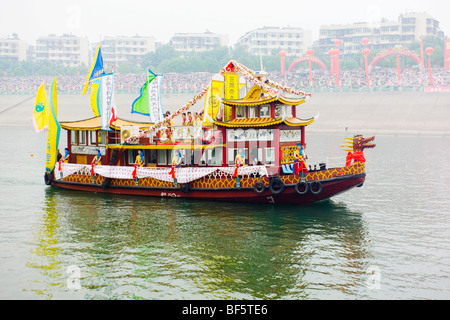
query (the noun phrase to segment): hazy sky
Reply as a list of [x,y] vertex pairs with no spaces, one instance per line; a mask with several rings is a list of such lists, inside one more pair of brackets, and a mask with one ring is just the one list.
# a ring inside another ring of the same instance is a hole
[[167,43],[176,32],[203,32],[207,30],[220,34],[228,34],[232,46],[245,32],[264,26],[284,27],[289,26],[313,30],[313,40],[317,39],[320,25],[360,22],[375,22],[383,18],[395,21],[400,13],[411,12],[426,12],[439,21],[441,29],[450,37],[450,0],[380,0],[372,1],[350,0],[318,0],[314,1],[290,0],[257,1],[237,0],[218,1],[196,0],[110,0],[106,1],[100,0],[42,0],[36,1],[26,0],[2,1],[0,12],[0,38],[15,33],[32,44],[40,36],[45,36],[52,33],[59,35],[69,33],[79,36],[87,36],[91,42],[98,41],[106,36],[133,35],[154,36],[158,42]]

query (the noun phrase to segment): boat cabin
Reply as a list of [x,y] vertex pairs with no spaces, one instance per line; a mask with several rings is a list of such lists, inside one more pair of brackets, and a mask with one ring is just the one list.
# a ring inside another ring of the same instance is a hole
[[214,120],[213,126],[174,126],[164,127],[141,138],[134,144],[124,143],[127,138],[149,128],[153,124],[142,122],[135,122],[119,119],[112,125],[110,131],[102,130],[100,116],[73,122],[61,122],[61,127],[67,131],[67,141],[69,141],[70,163],[89,164],[96,155],[98,149],[102,156],[102,165],[133,165],[139,150],[144,152],[144,165],[150,167],[170,167],[175,150],[180,151],[182,158],[181,166],[234,166],[235,156],[241,147],[245,153],[245,165],[264,165],[276,171],[283,165],[293,162],[293,156],[297,143],[305,144],[305,126],[313,122],[314,118],[303,120],[296,117],[296,107],[304,102],[305,98],[288,98],[280,95],[275,97],[269,95],[254,85],[242,99],[222,99],[223,113],[228,119]]

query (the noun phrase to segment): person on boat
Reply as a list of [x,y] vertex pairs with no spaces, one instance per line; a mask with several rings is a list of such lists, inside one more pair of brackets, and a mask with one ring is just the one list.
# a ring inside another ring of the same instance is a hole
[[242,147],[241,146],[238,150],[238,151],[235,158],[235,165],[238,166],[244,166],[245,164],[245,153]]
[[301,172],[302,182],[304,178],[304,175],[308,172],[305,160],[305,153],[306,143],[304,147],[301,143],[298,143],[297,146],[296,150],[294,153],[294,173],[297,174]]
[[196,113],[195,111],[194,116],[194,125],[196,126],[200,126],[202,125],[202,121],[197,111]]
[[[172,134],[174,130],[174,121],[175,120],[171,119],[168,121],[169,127],[169,129],[172,137]],[[165,115],[165,119],[166,118],[170,117],[171,114],[170,111],[167,111]]]
[[67,148],[65,148],[65,153],[63,159],[62,157],[62,161],[65,163],[68,163],[69,162],[70,154],[69,149]]
[[96,165],[101,165],[101,153],[99,149],[96,149],[97,153],[97,154],[93,159],[91,163],[91,164]]
[[242,147],[241,146],[238,150],[238,151],[235,158],[235,170],[233,176],[233,177],[237,177],[238,175],[238,168],[241,166],[245,166],[245,153]]
[[180,168],[181,163],[182,159],[182,156],[180,150],[175,150],[174,157],[173,155],[172,162],[172,167]]
[[187,116],[187,125],[189,126],[193,126],[194,124],[194,120],[190,111],[189,113],[188,111]]
[[135,160],[135,165],[139,165],[137,166],[143,167],[144,165],[144,154],[143,150],[138,150],[138,153]]

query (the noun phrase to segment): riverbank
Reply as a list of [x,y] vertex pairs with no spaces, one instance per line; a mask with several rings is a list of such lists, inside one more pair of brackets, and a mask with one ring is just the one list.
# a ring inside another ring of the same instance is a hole
[[[398,92],[343,92],[339,93],[316,93],[305,103],[297,107],[297,114],[301,119],[319,115],[318,119],[308,127],[308,132],[333,133],[339,133],[373,135],[385,134],[394,135],[427,135],[450,136],[450,93]],[[0,96],[0,125],[5,126],[31,126],[31,119],[34,102],[34,96],[15,96]],[[58,117],[60,121],[79,120],[93,117],[88,95],[68,95],[60,94],[58,98]],[[140,121],[147,121],[147,117],[131,113],[131,104],[137,96],[136,94],[118,94],[116,98],[118,116],[126,119]],[[173,112],[193,98],[193,94],[173,94],[161,96],[164,110]],[[203,108],[204,100],[203,99],[191,108],[192,112],[199,111]]]

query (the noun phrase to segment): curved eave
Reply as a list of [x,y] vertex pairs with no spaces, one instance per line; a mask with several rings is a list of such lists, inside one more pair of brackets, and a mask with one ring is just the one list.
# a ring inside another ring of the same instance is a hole
[[[96,131],[102,129],[101,125],[101,121],[100,117],[95,117],[91,118],[72,122],[66,121],[60,122],[61,128],[67,130],[90,131]],[[120,130],[122,126],[136,126],[140,129],[145,129],[152,125],[151,123],[138,122],[134,122],[122,119],[117,119],[110,127],[115,130]]]
[[234,120],[227,122],[214,121],[215,124],[219,126],[230,127],[264,127],[278,124],[282,122],[284,120],[280,119],[276,120],[277,119],[271,119],[271,121],[260,122],[256,121],[250,122],[237,122]]
[[223,104],[233,106],[256,106],[271,103],[277,100],[277,98],[275,97],[269,97],[269,98],[254,100],[230,100],[222,99]]
[[301,119],[293,117],[289,117],[284,120],[284,123],[288,125],[289,126],[297,127],[298,126],[306,126],[314,122],[315,118],[314,117],[307,119]]
[[284,97],[281,96],[278,100],[282,103],[288,105],[292,105],[294,106],[302,104],[305,102],[305,98],[297,99],[292,99]]
[[288,98],[281,96],[279,97],[269,97],[264,99],[240,100],[230,100],[222,99],[223,104],[231,106],[255,106],[272,103],[273,102],[278,102],[286,105],[290,105],[294,106],[299,105],[305,102],[305,98],[298,99]]

